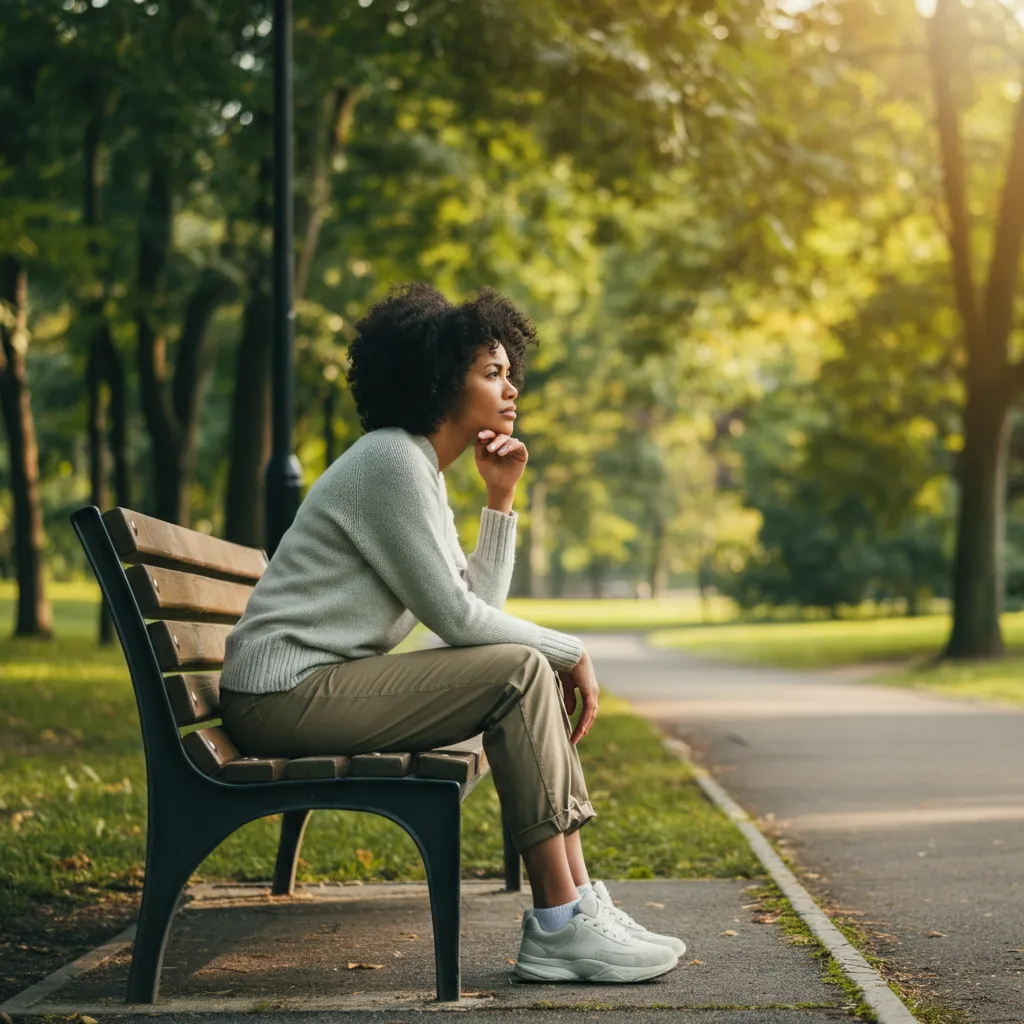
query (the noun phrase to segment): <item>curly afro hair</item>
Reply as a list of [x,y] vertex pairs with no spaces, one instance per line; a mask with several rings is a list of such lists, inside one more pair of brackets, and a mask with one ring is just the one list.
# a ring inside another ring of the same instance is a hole
[[522,382],[526,347],[537,342],[534,324],[510,301],[491,289],[482,289],[475,297],[455,306],[434,287],[418,281],[393,287],[387,297],[373,306],[356,326],[357,334],[350,347],[348,379],[364,430],[369,431],[384,427],[399,427],[419,436],[433,433],[456,407],[469,370],[483,345],[494,351],[503,344],[510,363],[510,378],[517,387]]

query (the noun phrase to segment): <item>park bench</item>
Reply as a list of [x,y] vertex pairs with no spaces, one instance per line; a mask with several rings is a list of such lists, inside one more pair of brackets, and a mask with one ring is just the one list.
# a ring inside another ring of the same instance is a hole
[[[147,768],[148,822],[145,878],[125,1001],[151,1003],[157,1000],[162,962],[173,913],[190,875],[227,836],[249,821],[281,813],[281,832],[272,886],[273,894],[291,894],[304,830],[312,809],[331,809],[372,812],[396,822],[412,836],[424,860],[432,914],[438,1001],[456,1001],[460,995],[460,804],[488,770],[479,738],[431,752],[364,754],[349,758],[333,754],[295,759],[243,757],[219,722],[218,685],[226,638],[268,562],[264,553],[120,508],[101,514],[96,507],[83,507],[71,517],[109,608],[129,669],[138,707]],[[521,888],[520,860],[503,824],[506,889]]]

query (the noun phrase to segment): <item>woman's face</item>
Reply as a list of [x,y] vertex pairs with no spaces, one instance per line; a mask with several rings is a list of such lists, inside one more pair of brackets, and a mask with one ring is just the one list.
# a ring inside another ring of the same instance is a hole
[[452,419],[474,435],[481,430],[490,429],[497,433],[512,434],[516,416],[514,401],[519,393],[508,377],[510,366],[504,347],[500,343],[493,352],[486,346],[482,346],[469,370],[456,412]]

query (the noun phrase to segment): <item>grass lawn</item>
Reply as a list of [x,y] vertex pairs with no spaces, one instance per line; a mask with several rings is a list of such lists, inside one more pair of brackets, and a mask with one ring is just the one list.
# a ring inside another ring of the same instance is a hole
[[[134,698],[119,648],[100,650],[93,641],[95,606],[91,588],[53,592],[58,639],[51,643],[0,639],[0,922],[39,905],[101,900],[104,894],[137,887],[144,855],[145,773]],[[604,698],[599,725],[581,747],[592,795],[601,817],[586,829],[586,845],[596,877],[732,877],[756,874],[756,865],[739,832],[708,804],[684,766],[661,748],[652,727],[611,696]],[[300,879],[409,879],[422,877],[422,866],[412,841],[396,825],[363,813],[319,812],[307,831],[300,868]],[[275,854],[278,822],[267,820],[248,825],[231,838],[200,867],[203,878],[268,879]],[[501,874],[501,841],[497,797],[488,777],[464,805],[463,865],[468,876]]]
[[630,631],[643,632],[680,626],[695,626],[703,622],[720,623],[735,618],[735,606],[730,600],[720,597],[711,598],[704,609],[696,595],[648,600],[618,599],[510,599],[505,606],[510,614],[535,622],[548,628],[574,633],[602,631]]
[[738,624],[657,631],[649,637],[655,646],[684,649],[732,660],[803,669],[878,664],[879,674],[871,681],[903,686],[922,687],[953,696],[1024,703],[1024,612],[1004,615],[1002,628],[1011,655],[1002,661],[933,664],[931,659],[940,650],[949,630],[948,615],[932,615],[915,618],[864,619],[814,622]]

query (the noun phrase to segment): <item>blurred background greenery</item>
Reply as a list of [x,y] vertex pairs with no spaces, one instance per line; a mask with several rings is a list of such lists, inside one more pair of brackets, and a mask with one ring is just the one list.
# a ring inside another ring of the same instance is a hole
[[[1024,435],[1016,416],[1020,267],[1024,166],[1020,73],[1024,16],[1012,0],[921,0],[642,0],[329,0],[296,4],[297,448],[308,484],[359,435],[343,372],[354,320],[396,280],[428,279],[457,299],[486,283],[507,292],[538,321],[543,344],[530,366],[518,427],[532,458],[517,504],[522,516],[515,596],[695,600],[706,623],[728,615],[920,614],[951,597],[966,628],[955,654],[998,654],[998,599],[1024,602]],[[9,444],[0,465],[0,578],[22,581],[21,634],[48,631],[46,581],[78,581],[87,575],[67,514],[83,502],[126,505],[248,543],[262,543],[261,470],[268,452],[270,4],[253,0],[4,0],[0,34],[0,243],[4,356],[0,371]],[[465,546],[472,548],[482,490],[469,463],[448,474]],[[626,605],[608,604],[602,626],[636,623]],[[976,500],[957,513],[957,479]]]

